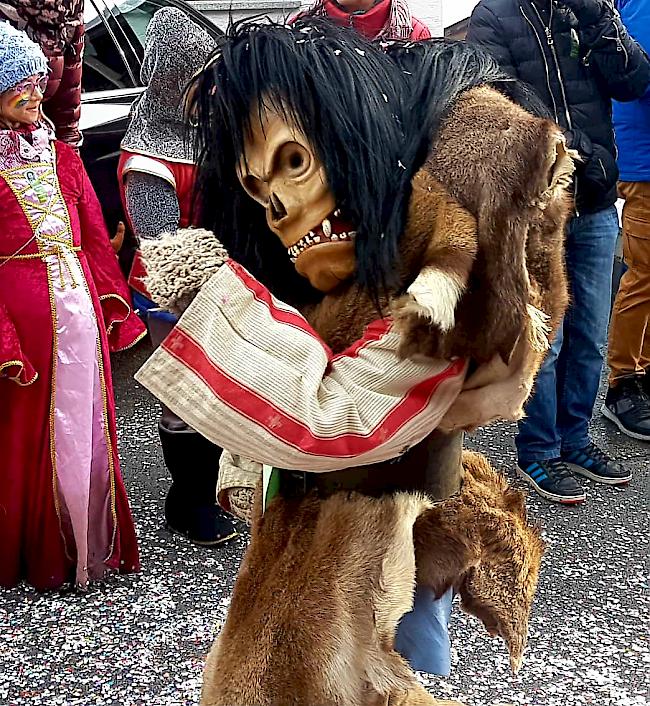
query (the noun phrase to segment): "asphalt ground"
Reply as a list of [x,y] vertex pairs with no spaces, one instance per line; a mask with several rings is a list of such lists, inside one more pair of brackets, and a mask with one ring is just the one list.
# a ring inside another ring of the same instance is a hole
[[[41,595],[24,586],[0,593],[0,704],[12,706],[187,706],[198,703],[204,658],[227,613],[230,593],[247,539],[246,528],[229,546],[213,549],[198,548],[164,530],[162,507],[169,481],[159,450],[156,427],[158,412],[155,401],[131,378],[149,352],[145,343],[134,351],[121,354],[114,359],[120,450],[123,471],[140,540],[143,568],[141,575],[113,578],[105,584],[92,586],[87,593],[63,592]],[[594,440],[627,464],[634,478],[626,489],[612,489],[585,481],[589,499],[580,507],[552,505],[529,492],[530,516],[541,525],[548,546],[530,627],[530,640],[522,670],[516,678],[510,674],[505,645],[488,637],[478,622],[455,609],[452,619],[453,669],[450,679],[422,678],[439,698],[456,698],[471,706],[562,706],[589,704],[599,706],[641,706],[650,703],[649,535],[648,520],[650,445],[627,438],[596,413],[593,426]],[[513,426],[497,424],[468,439],[468,445],[483,452],[519,487],[524,486],[512,473],[514,461]]]

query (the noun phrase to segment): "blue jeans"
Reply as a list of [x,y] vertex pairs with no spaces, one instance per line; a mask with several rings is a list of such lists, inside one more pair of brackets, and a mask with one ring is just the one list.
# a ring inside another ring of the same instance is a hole
[[451,588],[437,600],[429,588],[418,586],[415,593],[413,611],[403,616],[398,627],[395,643],[395,648],[409,663],[413,669],[443,676],[448,676],[451,668],[450,651],[450,642],[448,632],[448,622],[452,607],[453,592]]
[[585,447],[590,443],[589,426],[599,385],[606,345],[611,293],[612,269],[619,224],[616,210],[613,206],[602,211],[573,218],[568,225],[566,240],[566,260],[571,302],[561,327],[538,374],[532,396],[525,408],[526,416],[520,423],[516,444],[520,464],[536,460],[547,460]]

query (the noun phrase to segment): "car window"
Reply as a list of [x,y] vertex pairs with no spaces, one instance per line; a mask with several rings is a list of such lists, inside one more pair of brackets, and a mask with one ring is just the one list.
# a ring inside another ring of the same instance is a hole
[[190,6],[173,0],[86,0],[84,12],[86,27],[86,54],[84,60],[84,72],[82,78],[82,87],[84,91],[92,91],[129,88],[140,84],[139,77],[140,64],[142,60],[147,27],[156,11],[163,7],[175,6],[180,7],[196,22],[212,35],[216,37],[223,34],[221,30]]
[[150,0],[127,0],[119,4],[120,12],[138,39],[141,46],[144,46],[147,27],[156,11],[161,8],[169,5],[169,3],[164,1]]
[[130,88],[138,84],[137,75],[127,63],[123,38],[116,18],[102,0],[91,0],[85,3],[84,15],[86,32],[85,37],[84,63],[82,77],[82,90],[86,92]]
[[201,26],[210,34],[215,37],[223,34],[223,32],[199,12],[186,3],[180,3],[173,0],[104,0],[108,3],[111,2],[119,7],[120,12],[143,46],[145,42],[146,30],[150,21],[157,10],[163,7],[178,7],[188,14],[192,20]]

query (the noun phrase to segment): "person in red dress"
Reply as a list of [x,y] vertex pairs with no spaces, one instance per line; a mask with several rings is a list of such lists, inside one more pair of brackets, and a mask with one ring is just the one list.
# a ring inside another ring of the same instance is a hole
[[83,13],[85,0],[0,0],[0,20],[9,21],[15,28],[25,31],[29,38],[38,44],[48,60],[49,79],[43,101],[43,112],[52,124],[57,139],[79,149],[82,139],[79,127],[81,108],[81,86],[85,30]]
[[140,566],[136,536],[119,467],[109,353],[130,347],[144,335],[144,327],[131,308],[129,292],[112,249],[99,204],[82,163],[73,148],[55,140],[41,114],[41,104],[47,85],[47,62],[40,48],[20,30],[0,21],[0,450],[0,586],[11,587],[24,580],[39,590],[55,589],[69,583],[82,587],[110,572],[137,572]]

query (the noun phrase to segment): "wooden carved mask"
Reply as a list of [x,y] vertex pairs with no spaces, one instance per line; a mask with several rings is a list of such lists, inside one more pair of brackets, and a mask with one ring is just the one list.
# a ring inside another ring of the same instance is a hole
[[356,234],[342,218],[329,187],[324,167],[307,138],[296,126],[288,124],[284,118],[271,108],[265,107],[263,111],[253,108],[250,131],[245,143],[245,151],[238,168],[238,177],[247,194],[265,208],[268,227],[278,236],[299,273],[308,278],[313,287],[327,293],[354,274],[355,267],[353,240]]

